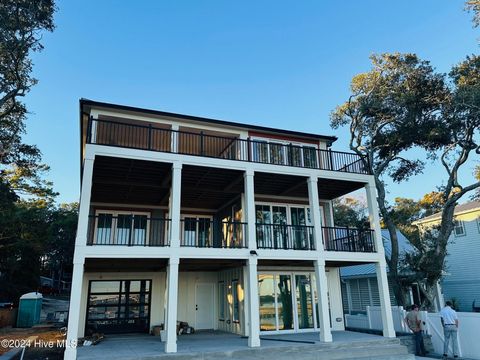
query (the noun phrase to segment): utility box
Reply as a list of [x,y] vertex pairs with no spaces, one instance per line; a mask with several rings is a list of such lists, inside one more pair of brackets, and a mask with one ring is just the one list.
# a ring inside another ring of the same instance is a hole
[[22,295],[20,298],[18,311],[17,322],[17,327],[23,327],[21,328],[30,327],[39,323],[43,297],[41,293],[36,292],[32,292]]

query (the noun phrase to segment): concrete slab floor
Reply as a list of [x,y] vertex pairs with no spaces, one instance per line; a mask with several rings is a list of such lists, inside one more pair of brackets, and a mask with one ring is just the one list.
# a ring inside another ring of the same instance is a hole
[[[94,346],[84,347],[79,347],[77,351],[77,359],[81,360],[88,359],[106,359],[119,360],[153,356],[160,357],[164,352],[164,346],[159,337],[155,337],[145,334],[128,334],[126,335],[107,335],[104,341]],[[200,331],[190,335],[182,335],[178,337],[177,344],[178,354],[185,353],[198,353],[219,352],[240,350],[248,348],[247,339],[234,334],[217,331]],[[321,344],[318,331],[308,333],[261,335],[261,348],[266,348],[286,346],[297,346],[317,344]],[[334,343],[356,342],[382,340],[382,336],[344,331],[332,332]]]

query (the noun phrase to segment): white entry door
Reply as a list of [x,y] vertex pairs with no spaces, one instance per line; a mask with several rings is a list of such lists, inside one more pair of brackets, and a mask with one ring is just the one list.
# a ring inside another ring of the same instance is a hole
[[209,329],[214,329],[214,283],[196,283],[195,299],[196,305],[195,309],[196,317],[196,323],[195,328],[196,330]]

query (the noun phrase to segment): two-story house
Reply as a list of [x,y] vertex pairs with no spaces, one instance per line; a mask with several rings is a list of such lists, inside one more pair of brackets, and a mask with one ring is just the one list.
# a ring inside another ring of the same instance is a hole
[[[332,151],[333,137],[210,119],[98,102],[82,99],[80,103],[81,163],[81,192],[78,228],[76,239],[68,329],[68,344],[92,329],[105,333],[149,332],[152,326],[164,324],[166,336],[165,352],[177,352],[177,321],[186,321],[197,330],[216,329],[248,337],[249,347],[260,347],[260,334],[269,334],[319,331],[320,341],[332,342],[332,330],[344,330],[339,267],[370,263],[375,265],[380,303],[383,309],[384,336],[394,337],[386,270],[374,181],[357,154]],[[362,187],[367,195],[371,227],[362,229],[334,227],[332,200]],[[73,346],[67,346],[65,359],[74,359],[77,351]]]
[[[455,226],[449,239],[447,249],[446,265],[444,271],[441,281],[441,285],[444,300],[453,300],[456,307],[461,311],[480,311],[480,201],[472,201],[456,206],[454,212]],[[414,222],[421,228],[430,228],[440,224],[441,217],[441,213],[437,213]],[[443,303],[443,298],[439,300]],[[439,292],[439,297],[442,297]]]

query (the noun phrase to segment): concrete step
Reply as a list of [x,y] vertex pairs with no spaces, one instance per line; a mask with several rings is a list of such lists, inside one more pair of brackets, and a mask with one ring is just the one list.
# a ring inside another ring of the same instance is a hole
[[250,359],[263,360],[346,360],[354,359],[363,360],[415,360],[414,356],[408,353],[406,347],[398,344],[365,344],[351,343],[349,347],[347,344],[336,348],[313,345],[295,346],[270,347],[255,349],[246,349],[231,351],[212,352],[200,353],[191,353],[163,354],[159,356],[153,356],[141,357],[141,360],[214,360],[246,360]]

